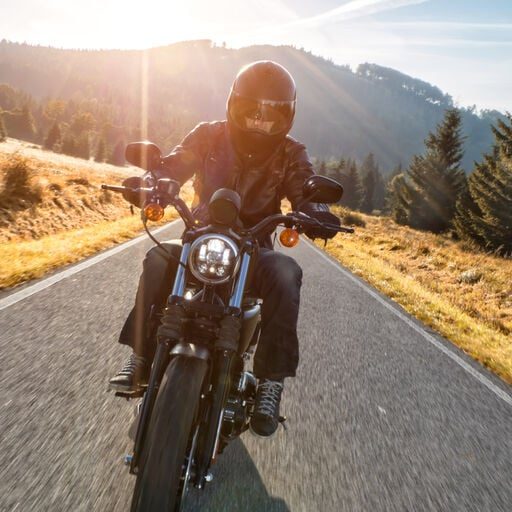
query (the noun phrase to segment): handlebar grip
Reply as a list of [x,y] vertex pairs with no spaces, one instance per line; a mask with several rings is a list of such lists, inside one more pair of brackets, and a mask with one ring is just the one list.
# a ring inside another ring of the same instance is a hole
[[322,226],[323,227],[334,230],[339,232],[354,233],[354,229],[352,228],[347,227],[343,226],[339,226],[328,224],[321,224]]
[[127,187],[121,186],[115,186],[102,184],[101,187],[103,190],[107,190],[121,193],[127,190],[132,190]]

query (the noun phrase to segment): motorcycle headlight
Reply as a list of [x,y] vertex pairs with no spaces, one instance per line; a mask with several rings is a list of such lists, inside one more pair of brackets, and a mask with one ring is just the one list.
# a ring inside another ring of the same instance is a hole
[[225,236],[216,234],[207,234],[198,238],[192,243],[189,256],[189,266],[192,273],[197,279],[203,282],[211,284],[220,284],[227,281],[237,273],[239,261],[238,256],[239,251],[235,243],[229,238]]

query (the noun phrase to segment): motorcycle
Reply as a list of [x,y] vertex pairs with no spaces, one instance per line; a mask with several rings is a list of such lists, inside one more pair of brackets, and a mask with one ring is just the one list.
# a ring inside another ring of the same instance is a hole
[[[281,245],[292,247],[298,243],[300,233],[323,224],[299,211],[300,205],[291,213],[271,215],[248,230],[237,222],[241,204],[240,196],[232,189],[219,189],[212,196],[208,207],[210,224],[202,225],[179,196],[180,184],[172,179],[154,179],[151,186],[136,188],[102,185],[103,189],[115,192],[136,194],[145,197],[140,214],[149,237],[160,246],[147,227],[147,220],[161,220],[166,207],[173,206],[183,219],[185,230],[182,236],[182,249],[172,291],[154,329],[157,345],[148,384],[130,392],[116,392],[117,397],[142,398],[134,426],[134,451],[125,457],[125,462],[136,478],[131,507],[131,512],[182,511],[188,490],[192,486],[202,490],[212,479],[210,468],[228,444],[248,429],[257,389],[257,379],[247,368],[258,342],[261,300],[251,295],[247,285],[261,238],[283,225],[280,237]],[[334,180],[316,175],[308,178],[303,185],[303,202],[336,203],[341,197],[344,189]],[[161,160],[161,152],[157,146],[148,142],[129,143],[126,150],[127,162],[151,172],[157,169]],[[331,226],[341,232],[353,232],[352,228]]]

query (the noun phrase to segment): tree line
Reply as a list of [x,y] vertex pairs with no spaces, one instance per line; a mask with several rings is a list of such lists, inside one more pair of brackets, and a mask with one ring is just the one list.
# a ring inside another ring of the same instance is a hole
[[[423,153],[414,156],[406,170],[400,165],[383,175],[373,153],[369,153],[361,163],[350,157],[318,162],[318,171],[341,182],[346,190],[341,204],[353,210],[391,215],[397,223],[437,233],[448,232],[459,238],[471,240],[488,250],[504,255],[512,255],[512,117],[508,113],[492,125],[493,144],[490,152],[486,153],[468,177],[462,168],[465,138],[463,134],[461,111],[454,108],[447,108],[443,119],[425,140]],[[0,84],[0,142],[7,136],[40,143],[47,149],[87,159],[93,157],[96,161],[124,165],[124,148],[127,140],[135,140],[145,136],[169,146],[177,144],[193,123],[192,119],[176,117],[162,127],[155,121],[148,123],[144,130],[133,118],[124,118],[116,103],[95,99],[77,98],[69,100],[51,99],[36,101],[29,95],[6,84]],[[427,90],[431,102],[439,101],[432,90]]]
[[99,162],[106,162],[121,166],[125,164],[124,151],[127,141],[149,138],[165,146],[171,146],[178,143],[194,122],[183,116],[174,116],[160,124],[155,117],[148,116],[148,121],[143,127],[141,119],[133,109],[126,109],[113,98],[108,99],[88,98],[78,95],[70,100],[50,98],[37,100],[30,95],[7,84],[0,84],[0,141],[5,140],[6,136],[40,144],[46,149],[65,154],[86,159],[93,158]]
[[508,113],[491,127],[494,140],[492,150],[483,156],[482,162],[476,162],[472,172],[468,177],[460,165],[464,155],[464,138],[462,134],[461,115],[457,109],[451,108],[445,111],[444,118],[434,131],[429,133],[424,142],[424,152],[413,157],[408,167],[404,170],[400,165],[384,178],[371,152],[359,166],[354,160],[342,158],[336,162],[319,162],[319,172],[338,180],[344,185],[345,192],[340,204],[352,209],[367,213],[388,214],[399,224],[436,233],[449,233],[460,239],[470,240],[486,250],[505,256],[512,256],[512,115]]
[[[206,40],[184,42],[142,51],[124,50],[66,50],[0,41],[0,81],[31,95],[36,101],[21,101],[16,108],[21,109],[26,103],[35,120],[38,141],[47,134],[49,127],[43,116],[46,103],[51,99],[66,101],[66,113],[79,110],[92,113],[96,121],[90,142],[91,152],[95,153],[104,124],[109,122],[118,133],[107,134],[107,145],[112,149],[120,139],[133,140],[130,133],[136,129],[166,150],[172,148],[198,122],[223,118],[227,96],[233,80],[240,67],[250,61],[268,59],[277,61],[291,72],[297,84],[299,103],[292,135],[306,144],[312,155],[335,159],[341,154],[348,155],[362,162],[371,150],[384,171],[389,171],[399,162],[408,163],[413,155],[421,152],[425,135],[441,121],[445,109],[453,107],[453,99],[433,85],[388,68],[372,64],[362,64],[353,70],[346,66],[338,66],[322,58],[289,46],[256,46],[238,49],[222,48]],[[463,164],[467,168],[491,147],[492,137],[488,125],[500,116],[500,112],[461,108],[463,123],[468,139]],[[147,116],[149,123],[147,131],[140,130],[141,120]],[[12,107],[0,104],[4,111],[12,111]],[[60,126],[63,138],[66,126]],[[58,121],[72,122],[69,117]]]
[[450,232],[462,239],[471,240],[483,248],[501,255],[512,255],[512,115],[508,114],[491,127],[494,139],[492,151],[483,155],[482,162],[476,163],[468,178],[461,167],[464,139],[462,135],[460,113],[454,109],[448,109],[445,114],[444,120],[439,124],[435,133],[430,133],[425,142],[424,154],[414,157],[406,172],[395,177],[391,184],[391,214],[397,222],[437,233]]
[[326,161],[321,159],[317,164],[318,173],[334,179],[343,185],[344,193],[339,205],[369,214],[374,213],[378,214],[389,213],[387,206],[388,200],[388,184],[392,176],[401,170],[400,166],[387,177],[383,175],[373,153],[369,153],[360,165],[354,158],[341,157],[337,160]]

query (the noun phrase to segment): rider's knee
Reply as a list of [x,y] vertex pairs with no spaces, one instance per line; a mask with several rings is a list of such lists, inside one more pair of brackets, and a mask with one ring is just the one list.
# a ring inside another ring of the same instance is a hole
[[144,269],[152,272],[160,270],[166,270],[170,264],[174,267],[177,263],[175,258],[179,258],[181,251],[181,245],[171,242],[162,242],[161,246],[153,246],[146,254],[144,262]]
[[261,263],[266,267],[275,286],[287,288],[301,286],[303,273],[302,269],[296,261],[289,256],[276,252],[269,252]]

